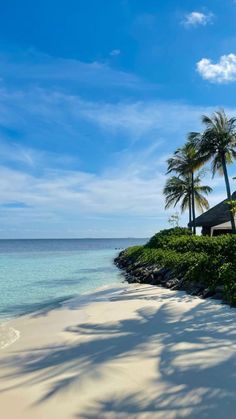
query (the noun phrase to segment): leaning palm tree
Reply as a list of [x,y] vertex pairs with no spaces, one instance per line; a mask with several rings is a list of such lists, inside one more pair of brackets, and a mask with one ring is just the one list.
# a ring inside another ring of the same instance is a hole
[[193,227],[193,231],[196,235],[195,210],[195,205],[194,182],[195,182],[194,175],[195,171],[201,167],[205,161],[205,156],[200,156],[196,147],[195,144],[188,139],[188,141],[183,147],[176,150],[173,157],[167,160],[168,166],[167,173],[174,172],[182,176],[187,176],[189,179],[191,187],[191,193],[188,199],[191,200],[191,204],[188,203],[189,210],[190,208],[192,213]]
[[[202,116],[202,122],[205,128],[205,130],[201,133],[191,133],[189,137],[193,144],[195,144],[199,151],[199,155],[207,161],[212,160],[212,172],[214,176],[217,172],[224,176],[228,201],[232,200],[230,185],[228,174],[227,165],[232,164],[236,157],[236,117],[228,118],[223,110],[219,110],[210,117],[206,115]],[[236,233],[234,214],[229,209],[232,228],[232,233]]]
[[192,180],[191,176],[187,175],[172,176],[170,179],[168,179],[164,188],[163,192],[166,198],[166,203],[165,208],[176,207],[177,204],[180,204],[181,213],[188,209],[189,213],[189,224],[192,220],[192,203],[191,196],[193,191],[194,196],[194,200],[197,207],[202,213],[204,209],[209,209],[209,203],[204,195],[208,195],[212,190],[209,186],[205,186],[201,185],[201,173],[200,171],[196,177],[195,175],[193,187],[192,184]]

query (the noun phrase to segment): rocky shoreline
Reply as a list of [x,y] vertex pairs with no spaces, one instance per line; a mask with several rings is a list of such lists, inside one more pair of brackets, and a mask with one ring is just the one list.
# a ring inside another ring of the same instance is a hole
[[213,290],[206,286],[206,284],[200,282],[192,282],[188,281],[181,275],[177,276],[172,273],[171,270],[158,266],[154,264],[135,262],[131,260],[125,255],[125,251],[122,251],[114,260],[115,265],[124,272],[124,275],[128,283],[135,283],[148,284],[156,286],[160,286],[174,290],[182,290],[191,295],[201,298],[213,298],[224,302],[224,286],[218,286]]

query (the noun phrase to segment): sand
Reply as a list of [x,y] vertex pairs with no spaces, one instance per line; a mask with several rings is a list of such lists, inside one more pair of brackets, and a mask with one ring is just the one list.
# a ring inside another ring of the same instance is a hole
[[167,418],[216,418],[232,419],[236,417],[236,310],[211,300],[203,300],[189,296],[182,292],[177,292],[147,285],[123,285],[99,290],[89,296],[69,301],[59,308],[20,318],[12,322],[12,327],[20,332],[20,337],[16,342],[0,351],[0,414],[2,419],[133,418]]

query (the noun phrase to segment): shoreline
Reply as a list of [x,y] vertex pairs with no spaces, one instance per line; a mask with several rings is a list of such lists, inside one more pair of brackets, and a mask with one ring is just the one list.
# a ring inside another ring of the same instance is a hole
[[236,406],[235,392],[236,340],[235,324],[236,320],[236,310],[213,300],[203,300],[189,295],[182,291],[175,291],[150,285],[124,283],[100,288],[94,292],[66,302],[59,308],[18,318],[13,325],[21,331],[21,337],[14,344],[0,351],[0,399],[1,411],[5,419],[38,419],[53,417],[60,419],[83,418],[112,418],[154,419],[186,417],[197,418],[206,417],[218,419],[225,417],[233,418]]
[[[85,302],[89,302],[90,298],[92,298],[95,293],[108,290],[111,288],[111,285],[105,285],[100,287],[96,288],[92,291],[91,290],[87,292],[69,297],[62,298],[64,297],[58,298],[56,305],[55,303],[44,305],[44,304],[37,310],[30,312],[7,318],[5,317],[0,318],[0,351],[10,346],[16,342],[20,337],[20,330],[15,329],[15,326],[19,327],[23,323],[27,322],[31,317],[35,317],[44,316],[48,312],[63,309],[64,306],[68,306],[71,307],[75,304],[84,304]],[[12,335],[9,337],[10,341],[4,342],[4,334]],[[119,283],[114,283],[114,285],[119,287]]]

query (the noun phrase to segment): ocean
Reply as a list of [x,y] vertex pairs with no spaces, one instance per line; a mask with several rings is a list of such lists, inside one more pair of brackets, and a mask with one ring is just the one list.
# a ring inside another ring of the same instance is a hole
[[113,264],[114,257],[120,250],[133,245],[146,243],[146,239],[45,239],[40,240],[0,240],[0,323],[15,317],[59,305],[62,301],[91,291],[102,286],[121,282],[124,278],[120,272]]

